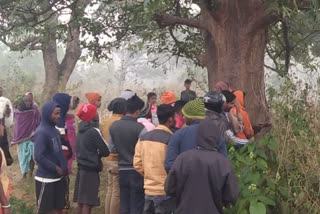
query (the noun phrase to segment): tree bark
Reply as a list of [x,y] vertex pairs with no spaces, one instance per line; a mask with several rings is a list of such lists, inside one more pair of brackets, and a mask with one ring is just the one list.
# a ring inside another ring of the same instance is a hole
[[[223,2],[218,11],[212,11],[215,15],[216,23],[207,23],[208,28],[208,32],[204,33],[204,42],[205,52],[201,59],[201,63],[206,67],[208,72],[209,88],[213,89],[215,84],[219,81],[225,81],[230,84],[231,88],[235,90],[243,90],[246,94],[246,109],[249,113],[252,124],[266,123],[270,121],[270,117],[265,94],[264,69],[264,59],[267,40],[267,35],[268,23],[262,23],[266,15],[263,7],[260,7],[262,1],[256,0],[246,1],[228,0]],[[201,19],[210,21],[210,17],[204,17]]]

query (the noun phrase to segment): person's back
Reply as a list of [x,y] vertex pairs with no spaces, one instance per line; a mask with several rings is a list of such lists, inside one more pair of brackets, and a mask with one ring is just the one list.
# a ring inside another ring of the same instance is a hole
[[182,154],[178,157],[170,171],[165,189],[168,195],[175,195],[177,198],[177,207],[174,213],[177,214],[193,214],[197,213],[206,214],[221,214],[223,204],[234,201],[236,200],[238,192],[237,182],[230,162],[221,154],[215,151],[193,149]]
[[138,118],[145,103],[137,96],[135,95],[125,102],[127,107],[125,116],[123,116],[121,120],[114,122],[110,128],[109,143],[109,147],[111,152],[118,153],[119,157],[118,163],[119,165],[119,175],[120,197],[120,213],[142,213],[143,209],[144,201],[143,178],[140,174],[136,172],[133,166],[133,157],[135,152],[135,148],[139,138],[146,132],[146,130],[143,125],[137,122],[137,118]]

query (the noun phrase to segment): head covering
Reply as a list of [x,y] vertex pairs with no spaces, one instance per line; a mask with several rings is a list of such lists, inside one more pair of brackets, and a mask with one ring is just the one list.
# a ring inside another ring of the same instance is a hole
[[238,100],[240,104],[241,107],[244,107],[244,92],[242,91],[235,91],[234,94],[236,96],[236,100]]
[[146,102],[142,110],[141,111],[139,118],[151,118],[151,104],[147,103]]
[[218,81],[220,82],[217,82],[214,88],[215,91],[220,92],[224,90],[228,90],[229,92],[230,88],[229,90],[229,86],[226,82],[222,81]]
[[68,112],[71,100],[71,96],[65,93],[58,93],[54,95],[53,100],[55,102],[59,105],[61,109],[60,118],[56,125],[57,127],[61,128],[65,128],[65,119],[67,112]]
[[161,104],[172,104],[176,102],[176,98],[175,93],[170,91],[165,91],[167,92],[163,92],[163,94],[161,96]]
[[24,100],[29,98],[30,99],[31,99],[31,103],[32,102],[32,98],[29,96],[31,95],[26,95],[22,96],[19,100],[18,107],[19,111],[31,110],[33,107],[32,103],[31,104],[30,107],[27,107],[25,104]]
[[189,119],[204,119],[205,117],[205,108],[204,103],[202,99],[197,98],[194,100],[190,101],[183,107],[182,112],[185,117]]
[[97,112],[97,107],[94,105],[86,103],[82,103],[84,104],[81,104],[77,111],[76,115],[83,121],[89,122],[92,121],[95,116]]
[[93,105],[96,103],[101,96],[99,93],[89,92],[91,93],[86,93],[85,95],[88,100],[89,103]]
[[136,93],[130,90],[124,90],[126,91],[122,91],[120,97],[121,98],[125,98],[123,99],[127,100],[131,98],[135,95],[136,95]]
[[46,103],[42,106],[42,113],[40,127],[47,126],[53,126],[54,128],[55,124],[52,122],[51,117],[51,116],[53,112],[56,107],[60,107],[57,103],[53,101],[50,101]]
[[114,112],[112,113],[121,114],[125,114],[126,110],[126,99],[122,98],[117,98],[113,99],[110,103],[107,108],[108,110]]

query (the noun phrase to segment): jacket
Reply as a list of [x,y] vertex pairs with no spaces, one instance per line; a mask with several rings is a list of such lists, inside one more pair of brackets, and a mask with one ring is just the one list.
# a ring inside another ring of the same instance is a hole
[[[200,122],[197,138],[197,148],[183,153],[175,161],[168,175],[165,185],[165,190],[168,196],[176,197],[177,203],[175,214],[223,214],[223,206],[228,203],[236,201],[238,194],[238,186],[237,179],[230,161],[225,157],[217,152],[218,146],[218,138],[212,138],[214,134],[211,134],[204,130]],[[214,131],[210,133],[216,133]],[[215,128],[220,128],[216,126]]]
[[[107,142],[108,144],[109,140],[109,130],[111,125],[116,121],[120,120],[123,116],[124,115],[118,114],[112,114],[112,116],[105,121],[103,125],[102,134],[104,138]],[[118,161],[118,154],[116,153],[110,153],[108,157],[107,156],[107,160],[114,161]]]
[[113,123],[110,128],[109,133],[109,148],[111,152],[118,153],[119,157],[118,161],[120,170],[125,169],[133,169],[133,158],[135,151],[135,147],[139,139],[143,134],[147,132],[144,126],[136,121],[138,120],[129,116],[123,116],[121,119]]
[[[242,117],[242,120],[244,125],[244,129],[248,131],[247,132],[246,135],[244,131],[240,133],[236,134],[237,137],[243,139],[247,139],[253,136],[254,135],[254,131],[251,124],[248,113],[245,111],[244,104],[244,93],[241,91],[235,91],[234,94],[235,95],[237,100],[239,101],[240,105],[240,113]],[[236,115],[236,109],[234,106],[233,111]]]
[[101,157],[105,157],[109,155],[109,150],[106,143],[103,138],[101,133],[100,133],[99,129],[95,128],[93,124],[89,122],[83,121],[79,123],[77,139],[76,140],[76,153],[78,165],[78,168],[90,171],[94,171],[98,172],[102,169],[101,161]]
[[174,162],[179,155],[184,152],[192,149],[196,148],[196,138],[199,124],[201,120],[194,120],[196,121],[192,121],[191,125],[176,132],[172,135],[169,141],[165,159],[165,168],[168,172],[169,171]]
[[36,129],[34,137],[34,150],[35,160],[38,166],[36,173],[36,177],[49,178],[59,178],[60,176],[56,171],[56,166],[59,166],[65,173],[67,169],[67,164],[62,151],[62,147],[60,139],[60,135],[58,131],[55,127],[55,124],[51,120],[51,115],[56,107],[59,107],[56,103],[51,101],[45,104],[42,108],[42,119],[40,124],[38,128]]
[[135,149],[134,162],[134,167],[144,178],[144,184],[145,194],[149,196],[165,196],[164,186],[167,175],[163,165],[165,158],[167,147],[167,145],[172,134],[171,130],[165,126],[159,125],[158,127],[142,136],[137,144]]

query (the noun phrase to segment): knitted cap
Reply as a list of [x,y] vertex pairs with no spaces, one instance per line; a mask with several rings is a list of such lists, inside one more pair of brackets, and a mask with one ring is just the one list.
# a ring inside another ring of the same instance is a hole
[[85,103],[83,103],[78,109],[76,115],[83,121],[90,122],[95,116],[97,112],[97,107],[91,104]]
[[176,102],[176,98],[175,93],[170,91],[165,91],[167,92],[163,92],[163,94],[161,96],[161,104],[172,104]]
[[102,96],[98,93],[90,92],[91,93],[86,93],[85,95],[87,99],[90,104],[94,105],[97,100],[98,102],[98,99]]
[[189,119],[204,119],[205,117],[205,108],[204,103],[202,99],[197,98],[197,99],[190,101],[183,107],[182,112],[185,117]]

